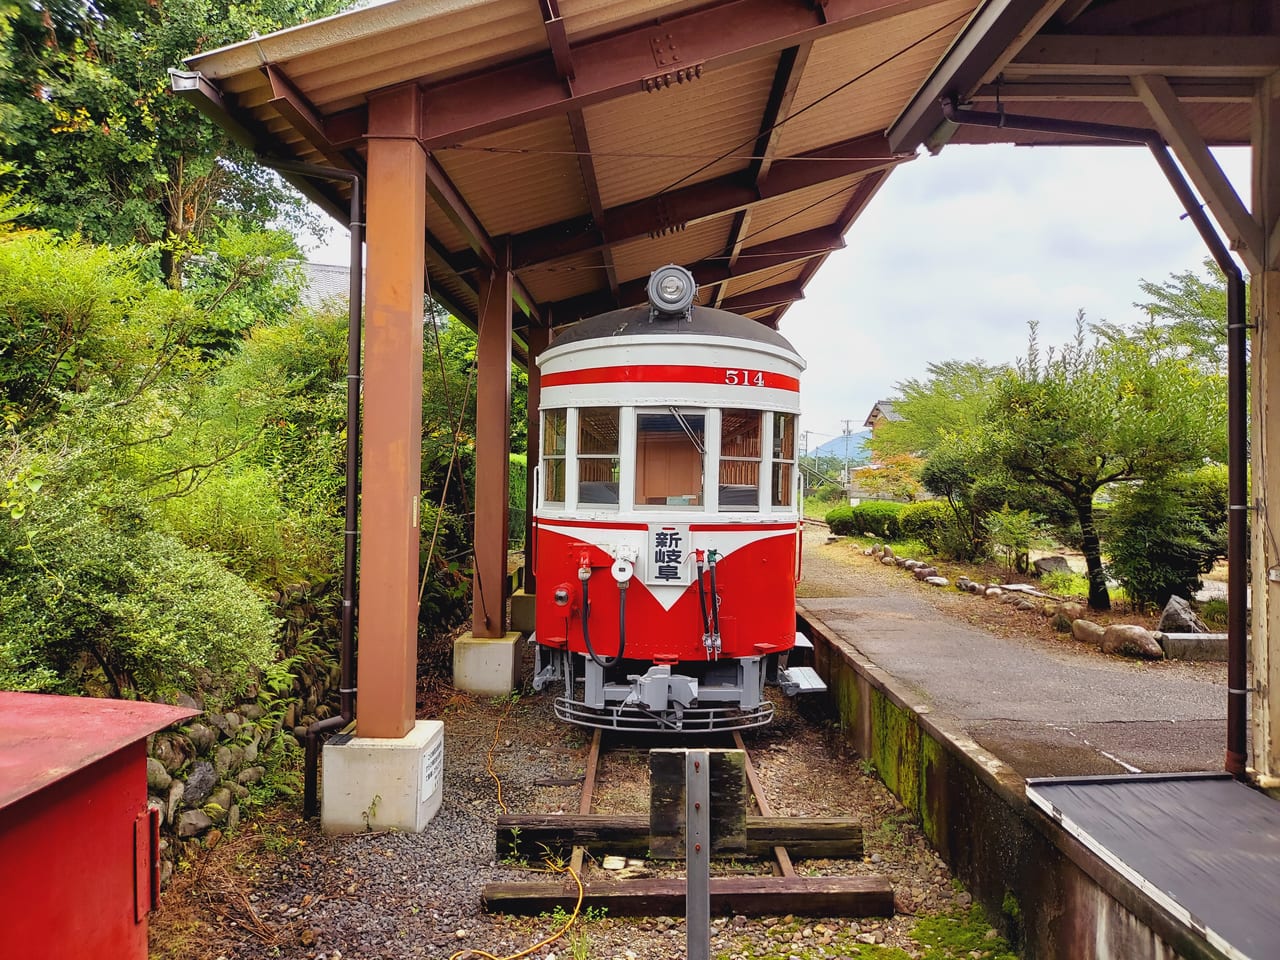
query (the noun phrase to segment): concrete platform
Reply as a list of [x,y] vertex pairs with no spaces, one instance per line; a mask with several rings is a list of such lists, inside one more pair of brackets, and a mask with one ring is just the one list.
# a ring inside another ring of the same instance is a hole
[[[1198,917],[1153,897],[1146,881],[1130,876],[1028,799],[1026,778],[1096,776],[1119,781],[1139,773],[1172,772],[1196,781],[1196,771],[1221,772],[1225,755],[1226,665],[1163,662],[1141,663],[1084,651],[1066,643],[998,637],[930,604],[914,584],[849,571],[847,563],[822,565],[824,545],[806,544],[807,587],[845,595],[799,599],[798,616],[815,646],[815,666],[830,688],[832,701],[849,741],[917,818],[931,843],[1026,960],[1201,960],[1270,955],[1231,941],[1230,925],[1220,924],[1223,940],[1212,943]],[[1139,818],[1133,828],[1175,860],[1183,846]],[[1250,859],[1234,867],[1268,885],[1280,874],[1280,864]],[[1213,829],[1233,831],[1231,811],[1216,807]],[[1249,942],[1275,945],[1280,929],[1268,928]]]

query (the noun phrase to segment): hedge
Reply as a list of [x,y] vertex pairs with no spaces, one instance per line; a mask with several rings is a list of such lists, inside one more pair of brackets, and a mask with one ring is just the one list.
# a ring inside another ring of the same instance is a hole
[[843,506],[835,508],[827,514],[826,521],[834,534],[841,535],[867,534],[891,541],[899,540],[902,534],[899,522],[899,516],[903,509],[903,504],[887,501],[871,501],[852,506]]

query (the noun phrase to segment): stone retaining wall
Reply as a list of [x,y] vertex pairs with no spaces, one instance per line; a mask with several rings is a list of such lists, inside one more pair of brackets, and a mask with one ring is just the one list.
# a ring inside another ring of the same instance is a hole
[[[338,621],[320,608],[332,606],[332,596],[317,598],[309,584],[296,584],[274,594],[278,614],[284,623],[281,646],[285,657],[300,657],[290,670],[295,677],[292,688],[278,699],[253,687],[242,700],[225,710],[210,710],[186,723],[155,734],[148,739],[147,777],[149,801],[161,809],[162,884],[167,882],[184,847],[219,835],[212,832],[233,829],[241,818],[241,803],[268,772],[269,756],[281,737],[302,739],[309,724],[337,713],[328,699],[339,687]],[[202,711],[205,705],[185,695],[178,697],[180,705]]]

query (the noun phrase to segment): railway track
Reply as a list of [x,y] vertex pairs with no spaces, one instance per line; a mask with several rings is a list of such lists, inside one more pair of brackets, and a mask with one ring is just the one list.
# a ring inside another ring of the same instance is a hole
[[[713,876],[711,880],[711,911],[739,915],[888,916],[893,914],[893,890],[885,878],[878,876],[801,876],[796,871],[792,855],[806,859],[862,859],[861,825],[854,818],[799,818],[775,816],[742,734],[701,737],[702,745],[742,750],[747,790],[755,810],[746,809],[746,849],[733,855],[735,860],[757,859],[770,861],[771,875]],[[683,915],[686,884],[677,860],[653,869],[649,859],[639,871],[651,875],[617,880],[592,865],[612,853],[631,858],[649,857],[656,846],[651,815],[592,812],[600,795],[600,771],[610,750],[620,750],[615,734],[595,729],[587,757],[577,814],[508,814],[498,818],[496,844],[500,857],[537,861],[548,856],[562,859],[584,883],[582,907],[606,908],[612,916]],[[526,915],[573,907],[578,897],[577,885],[566,878],[562,881],[487,884],[482,894],[487,911]],[[650,754],[650,772],[656,769]]]

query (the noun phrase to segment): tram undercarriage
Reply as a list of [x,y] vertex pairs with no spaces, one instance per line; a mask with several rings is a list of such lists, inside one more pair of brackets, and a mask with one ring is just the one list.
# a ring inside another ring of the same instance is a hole
[[[787,653],[699,662],[660,664],[639,660],[624,660],[606,669],[587,656],[537,644],[533,637],[535,653],[534,688],[537,692],[559,682],[564,693],[555,699],[555,714],[562,720],[584,726],[635,732],[710,732],[740,730],[769,724],[775,707],[764,695],[765,682],[777,684],[787,696],[826,691],[826,685],[810,666],[789,666]],[[797,635],[797,650],[812,649],[807,639]]]

